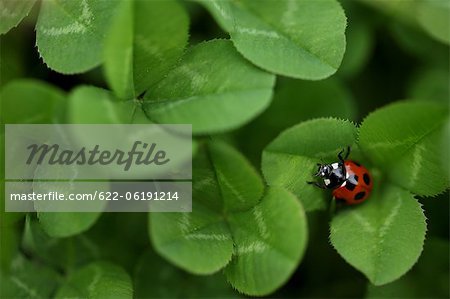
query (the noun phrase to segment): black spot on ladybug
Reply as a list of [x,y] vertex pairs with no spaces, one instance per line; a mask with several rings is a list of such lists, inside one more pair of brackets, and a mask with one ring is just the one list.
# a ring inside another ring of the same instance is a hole
[[363,178],[364,181],[366,185],[369,185],[370,183],[370,176],[366,173],[364,173]]
[[356,185],[348,181],[347,180],[345,187],[347,190],[352,191],[355,189]]
[[358,182],[359,177],[356,175],[354,175],[354,178],[355,182]]
[[360,200],[365,196],[366,192],[362,191],[358,193],[357,193],[354,198],[356,200]]

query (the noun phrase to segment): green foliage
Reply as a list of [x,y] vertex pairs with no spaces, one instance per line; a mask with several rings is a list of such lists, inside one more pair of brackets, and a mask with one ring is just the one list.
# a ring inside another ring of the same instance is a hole
[[[445,62],[449,60],[448,50],[448,46],[439,42],[434,39],[430,39],[428,34],[421,30],[415,30],[414,27],[401,23],[392,23],[390,30],[393,37],[406,53],[410,55],[414,55],[417,59],[422,60],[425,67],[429,65],[440,68],[446,67]],[[427,55],[432,51],[433,55]]]
[[8,32],[12,28],[17,26],[23,18],[27,16],[32,8],[36,0],[25,0],[21,1],[13,0],[2,0],[0,3],[0,15],[2,20],[0,23],[0,34],[4,34]]
[[64,93],[56,87],[40,81],[27,79],[16,80],[8,84],[1,89],[0,96],[2,114],[1,117],[2,123],[7,123],[11,124],[16,123],[20,124],[29,123],[56,123],[62,121],[62,115],[64,115]]
[[428,33],[433,37],[438,40],[445,43],[450,44],[450,29],[449,25],[450,3],[446,1],[422,0],[417,2],[417,18],[419,23],[427,33]]
[[105,45],[105,66],[106,75],[111,87],[116,93],[119,98],[129,99],[137,97],[149,87],[161,79],[167,72],[179,59],[187,42],[188,36],[188,17],[183,8],[175,0],[165,1],[125,1],[121,3],[120,10],[114,20]]
[[341,62],[345,48],[345,37],[346,17],[338,2],[334,0],[312,1],[298,1],[282,0],[275,2],[270,0],[258,1],[245,0],[239,1],[206,1],[198,0],[207,7],[224,30],[230,33],[231,39],[238,50],[241,54],[255,64],[266,70],[282,75],[298,78],[316,80],[325,78],[335,73]]
[[1,64],[0,71],[0,87],[13,80],[23,77],[26,70],[26,64],[24,60],[26,56],[26,51],[24,46],[26,42],[25,40],[16,35],[10,34],[5,35],[0,35],[0,42],[1,46],[0,57]]
[[98,0],[83,0],[79,1],[63,0],[56,1],[42,1],[38,21],[36,25],[36,42],[41,56],[49,68],[64,74],[71,74],[84,72],[97,66],[103,61],[103,41],[107,32],[111,18],[115,13],[117,5],[120,1]]
[[234,128],[243,124],[266,108],[270,101],[274,80],[274,76],[262,71],[249,63],[236,52],[231,42],[224,40],[216,40],[200,44],[189,49],[180,64],[147,92],[144,98],[144,108],[150,119],[160,123],[192,123],[193,133],[210,133]]
[[113,298],[122,299],[133,298],[133,289],[130,276],[120,267],[107,262],[94,262],[70,274],[67,280],[57,291],[55,298],[91,298],[95,299],[106,298]]
[[120,102],[110,91],[91,86],[79,86],[70,93],[68,101],[68,119],[70,123],[81,124],[108,124],[131,123],[133,122],[133,117],[136,109],[134,104],[132,101],[124,102]]
[[[413,198],[413,194],[424,195],[435,195],[448,189],[448,173],[442,151],[445,151],[445,131],[448,120],[448,109],[439,103],[415,101],[392,104],[372,113],[364,120],[359,130],[358,143],[361,153],[352,154],[353,159],[358,157],[368,159],[374,165],[385,173],[385,180],[375,180],[375,189],[368,202],[355,209],[349,208],[336,214],[331,223],[331,242],[344,259],[367,276],[373,284],[380,285],[388,283],[402,276],[414,265],[421,253],[426,229],[425,217],[419,203]],[[301,200],[307,211],[323,209],[327,206],[325,199],[331,195],[305,183],[311,180],[318,161],[334,161],[339,150],[355,143],[357,131],[354,125],[349,122],[333,119],[317,119],[301,123],[284,131],[264,150],[262,160],[262,170],[269,185],[281,186],[294,193]],[[379,173],[375,169],[373,173],[379,178]]]
[[[0,277],[5,274],[10,272],[11,266],[11,262],[19,250],[21,234],[22,222],[25,213],[5,213],[5,194],[3,184],[5,176],[4,172],[2,169],[0,173],[2,188],[0,194]],[[4,129],[2,128],[0,136],[0,165],[5,165],[5,152]],[[2,295],[2,291],[0,287],[0,295]]]
[[[212,143],[209,147],[209,155],[212,170],[214,171],[219,188],[219,192],[223,201],[223,209],[225,213],[243,211],[247,210],[257,204],[259,200],[263,195],[264,187],[261,177],[256,172],[248,163],[245,158],[233,149],[218,143]],[[236,169],[239,169],[239,173],[235,173]]]
[[421,254],[426,230],[425,216],[418,201],[406,190],[386,184],[382,184],[381,180],[375,180],[374,184],[376,188],[372,193],[370,199],[363,205],[356,209],[348,209],[337,214],[333,219],[330,225],[330,238],[333,245],[346,261],[365,274],[374,285],[382,285],[393,281],[409,270]]
[[[43,230],[49,235],[53,237],[66,237],[78,234],[86,230],[93,225],[100,215],[100,212],[46,212],[48,207],[52,206],[52,201],[34,201],[34,207]],[[70,193],[77,193],[78,187],[75,181],[78,177],[78,172],[75,166],[71,165],[59,165],[55,168],[56,165],[49,167],[45,165],[39,165],[35,171],[36,178],[44,178],[63,179],[68,180],[66,184],[62,185],[57,182],[49,180],[34,180],[32,184],[33,191],[37,193],[44,194],[51,192],[56,192],[64,194],[67,199]],[[90,191],[94,192],[108,183],[101,182],[97,182],[97,185]],[[105,202],[97,201],[96,206],[100,209],[107,204]],[[85,189],[85,193],[90,190]]]
[[450,266],[449,259],[449,241],[435,238],[431,238],[426,241],[423,255],[420,257],[419,261],[409,273],[400,279],[392,283],[381,286],[368,285],[366,298],[429,298],[431,293],[436,298],[449,298],[449,274],[448,270]]
[[426,70],[421,70],[415,77],[409,89],[409,96],[411,99],[415,99],[427,101],[440,101],[445,104],[450,97],[450,86],[448,83],[450,76],[450,71],[442,69],[430,69]]
[[[265,121],[275,128],[279,132],[302,121],[323,116],[333,116],[345,119],[354,119],[356,112],[355,102],[349,90],[336,78],[319,81],[307,81],[288,79],[281,79],[278,83],[273,103],[264,113]],[[300,89],[301,93],[297,93]]]
[[[222,274],[218,273],[207,277],[193,275],[183,271],[167,262],[159,256],[152,250],[152,249],[148,249],[139,260],[136,266],[134,278],[134,298],[237,298],[238,296],[226,282]],[[149,281],[155,284],[152,288],[148,288]],[[177,287],[166,288],[169,285],[176,285]]]
[[[67,273],[95,258],[99,258],[99,252],[91,240],[89,240],[85,235],[80,234],[72,238],[62,238],[54,239],[45,232],[42,225],[35,219],[31,215],[27,215],[25,226],[23,234],[22,247],[28,254],[38,257],[42,261],[56,269]],[[67,216],[64,220],[66,221],[70,220]]]
[[286,282],[297,266],[304,252],[307,241],[307,226],[305,214],[294,195],[279,187],[269,187],[260,203],[248,211],[229,215],[229,223],[235,245],[232,262],[224,269],[228,280],[237,290],[250,295],[265,295],[271,293],[277,288]]
[[[448,114],[449,84],[449,1],[436,0],[394,1],[345,1],[329,0],[214,0],[176,1],[43,0],[33,10],[34,0],[0,0],[1,76],[0,104],[2,124],[45,123],[115,124],[192,123],[195,147],[200,147],[194,157],[192,213],[48,213],[44,202],[34,202],[35,213],[4,213],[4,186],[0,195],[0,226],[1,298],[155,298],[240,297],[239,293],[252,296],[296,297],[363,297],[367,287],[367,297],[449,297],[448,278],[448,212],[450,121]],[[375,185],[369,200],[359,205],[348,207],[336,206],[330,191],[309,186],[318,163],[335,162],[337,153],[347,146],[353,147],[350,158],[359,161],[372,173]],[[46,174],[56,178],[70,179],[64,189],[50,181],[30,181],[20,190],[74,192],[75,168],[65,167]],[[4,166],[4,125],[1,134],[0,164]],[[32,172],[38,176],[51,170],[39,166]],[[82,143],[92,137],[84,132],[77,136]],[[261,167],[263,179],[248,161]],[[23,171],[17,166],[14,175]],[[409,101],[393,102],[406,97]],[[300,265],[308,244],[304,262]]]
[[418,195],[432,196],[442,192],[447,189],[449,180],[446,166],[441,163],[441,147],[436,145],[441,143],[444,126],[448,119],[448,110],[446,106],[434,103],[414,102],[399,102],[380,109],[370,114],[361,125],[359,137],[359,145],[362,151],[366,155],[389,176],[390,180]]
[[45,265],[25,259],[22,255],[17,255],[12,261],[11,273],[7,274],[2,273],[2,286],[0,289],[0,294],[2,298],[30,298],[34,299],[43,298],[49,298],[54,292],[60,279],[59,275],[51,268]]
[[[150,236],[157,252],[179,266],[192,273],[205,274],[213,273],[225,267],[225,274],[232,285],[241,292],[252,295],[264,295],[272,292],[287,280],[300,260],[306,244],[306,221],[302,208],[292,194],[280,188],[268,188],[263,196],[262,180],[243,157],[229,146],[217,141],[208,144],[207,148],[200,152],[194,161],[193,207],[191,213],[168,213],[152,214],[150,218]],[[279,221],[282,214],[284,221]]]
[[0,214],[0,234],[1,238],[0,243],[0,273],[9,273],[11,266],[11,262],[16,255],[19,249],[21,235],[22,219],[24,213],[4,213],[4,205],[3,203],[4,195],[0,195],[1,200],[0,202],[2,206]]
[[138,100],[120,101],[109,91],[87,86],[79,87],[72,92],[69,103],[70,111],[69,119],[75,123],[191,123],[194,134],[228,130],[246,122],[264,109],[270,102],[274,80],[274,76],[264,72],[248,63],[234,51],[230,42],[223,40],[217,40],[201,44],[190,49],[185,55],[182,61],[146,93],[143,102]]
[[450,5],[448,1],[436,0],[431,0],[401,1],[376,1],[364,0],[362,1],[382,10],[388,14],[401,20],[410,25],[419,27],[436,40],[450,45],[450,29],[448,25],[450,9]]
[[337,74],[346,78],[352,77],[358,74],[367,62],[369,60],[374,41],[370,32],[372,30],[368,25],[363,22],[359,21],[360,22],[350,23],[346,31],[347,40],[346,49],[342,62]]
[[96,213],[66,212],[38,212],[38,217],[42,227],[44,231],[48,234],[53,237],[65,237],[78,234],[86,230],[93,225],[100,215],[100,213]]
[[295,194],[302,203],[306,211],[311,211],[321,209],[325,209],[327,205],[327,197],[326,193],[312,185],[307,185],[306,181],[312,181],[312,176],[317,168],[316,164],[322,160],[325,161],[334,159],[339,151],[354,143],[357,131],[355,126],[351,122],[347,121],[329,118],[322,118],[304,122],[286,130],[265,148],[262,157],[262,171],[269,185],[283,187]]
[[351,93],[340,80],[333,77],[322,81],[308,81],[283,78],[278,79],[276,84],[274,96],[271,105],[259,116],[249,124],[240,130],[236,134],[240,141],[239,146],[252,162],[256,165],[260,165],[261,155],[263,149],[281,132],[291,126],[308,119],[331,116],[340,118],[353,120],[357,113],[356,105]]

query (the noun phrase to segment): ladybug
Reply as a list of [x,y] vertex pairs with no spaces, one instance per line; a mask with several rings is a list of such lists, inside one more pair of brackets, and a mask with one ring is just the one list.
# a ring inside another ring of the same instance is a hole
[[366,200],[370,194],[373,186],[372,177],[366,168],[355,161],[347,160],[350,153],[350,147],[347,147],[347,152],[344,158],[342,156],[344,149],[338,155],[339,162],[337,162],[330,164],[322,164],[318,163],[318,169],[316,175],[314,176],[322,178],[323,182],[306,182],[323,189],[332,189],[334,198],[338,201],[351,205],[360,203]]

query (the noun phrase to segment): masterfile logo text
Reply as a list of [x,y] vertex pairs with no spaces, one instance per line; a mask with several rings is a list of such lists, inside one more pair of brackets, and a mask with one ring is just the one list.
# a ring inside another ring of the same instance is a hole
[[191,210],[192,184],[192,138],[191,125],[125,125],[121,124],[101,125],[33,124],[6,124],[5,129],[5,185],[6,211],[86,212],[101,211],[137,212],[148,211],[170,212]]

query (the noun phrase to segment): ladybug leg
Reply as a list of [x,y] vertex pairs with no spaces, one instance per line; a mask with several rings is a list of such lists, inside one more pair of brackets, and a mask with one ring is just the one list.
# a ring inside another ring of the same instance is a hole
[[319,168],[316,173],[316,174],[313,175],[317,177],[318,175],[319,177],[320,169],[321,164],[319,163],[317,163],[317,165]]
[[317,182],[311,181],[309,181],[305,183],[310,184],[311,184],[319,188],[323,189],[327,189],[327,188],[326,186],[321,184]]

